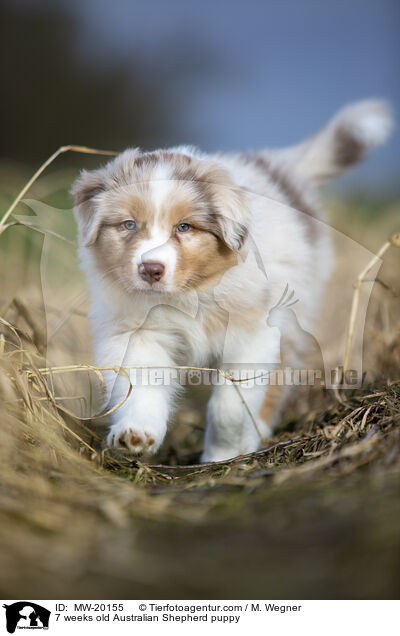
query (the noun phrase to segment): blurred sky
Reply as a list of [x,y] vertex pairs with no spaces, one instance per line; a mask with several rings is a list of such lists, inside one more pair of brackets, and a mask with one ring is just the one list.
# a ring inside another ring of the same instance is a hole
[[[120,63],[125,67],[132,64],[132,75],[140,69],[144,86],[162,82],[162,106],[167,124],[159,136],[159,144],[193,143],[206,150],[226,150],[290,144],[301,139],[322,125],[341,106],[349,101],[372,96],[383,96],[391,101],[398,115],[400,108],[400,0],[126,0],[59,0],[54,3],[75,17],[74,52],[84,64],[96,70]],[[399,131],[387,146],[379,150],[366,164],[341,183],[354,187],[397,186],[400,165]],[[13,0],[13,7],[31,4],[28,0]],[[98,130],[98,145],[102,146],[102,132]]]

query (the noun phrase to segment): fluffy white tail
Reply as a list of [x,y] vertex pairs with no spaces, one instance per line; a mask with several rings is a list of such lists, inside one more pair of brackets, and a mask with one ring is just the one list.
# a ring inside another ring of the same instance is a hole
[[277,151],[276,156],[282,163],[294,167],[298,173],[309,179],[318,180],[339,175],[351,166],[362,160],[370,150],[386,141],[394,127],[394,122],[390,106],[385,101],[372,99],[351,104],[339,111],[335,117],[321,131],[297,146]]

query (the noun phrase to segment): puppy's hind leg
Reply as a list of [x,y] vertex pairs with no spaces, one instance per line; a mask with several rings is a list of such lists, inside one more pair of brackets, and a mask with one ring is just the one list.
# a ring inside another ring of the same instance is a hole
[[272,385],[269,386],[260,409],[258,419],[260,422],[262,427],[263,425],[267,427],[271,434],[278,424],[282,409],[289,394],[291,386]]

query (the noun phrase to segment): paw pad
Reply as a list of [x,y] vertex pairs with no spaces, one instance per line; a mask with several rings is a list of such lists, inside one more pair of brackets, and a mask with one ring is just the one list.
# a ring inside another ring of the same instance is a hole
[[132,432],[130,436],[130,442],[132,446],[137,446],[143,443],[143,441],[139,434],[135,432]]
[[120,431],[114,431],[112,426],[107,441],[108,444],[136,456],[140,456],[145,453],[152,453],[156,452],[162,440],[157,440],[157,437],[152,433],[142,430],[133,430],[132,428],[128,427]]

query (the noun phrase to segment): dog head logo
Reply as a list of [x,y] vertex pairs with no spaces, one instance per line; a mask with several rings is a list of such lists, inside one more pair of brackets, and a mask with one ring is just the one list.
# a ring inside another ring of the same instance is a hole
[[15,632],[16,628],[21,629],[48,629],[50,616],[51,612],[45,608],[35,603],[26,601],[21,601],[9,605],[5,604],[3,606],[6,612],[6,623],[7,631],[12,634]]

